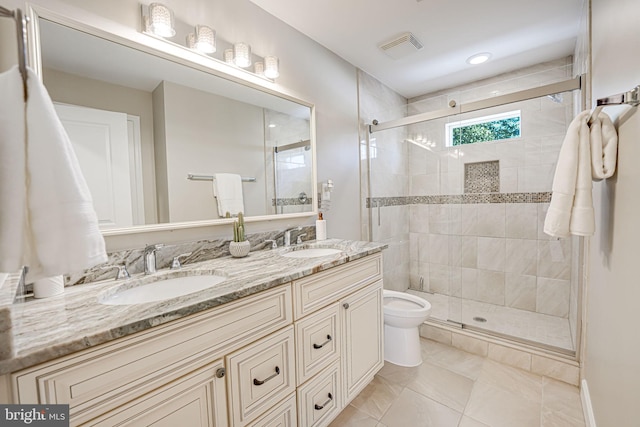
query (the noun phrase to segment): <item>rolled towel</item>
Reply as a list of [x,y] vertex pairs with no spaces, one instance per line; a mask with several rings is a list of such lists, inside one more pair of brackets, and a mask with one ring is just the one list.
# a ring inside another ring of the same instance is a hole
[[608,115],[601,112],[591,125],[591,154],[592,174],[593,180],[601,180],[611,177],[615,172],[617,160],[617,153],[618,137],[617,132],[611,120]]

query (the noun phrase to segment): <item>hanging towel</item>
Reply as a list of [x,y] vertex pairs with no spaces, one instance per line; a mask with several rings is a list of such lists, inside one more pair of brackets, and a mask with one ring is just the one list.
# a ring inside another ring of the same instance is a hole
[[[0,202],[3,211],[0,228],[0,271],[14,272],[26,264],[29,268],[29,280],[77,272],[107,261],[104,240],[100,231],[91,196],[68,137],[56,114],[50,97],[35,73],[28,69],[28,90],[29,96],[25,109],[22,94],[16,96],[15,91],[5,92],[10,81],[13,85],[20,77],[19,70],[15,67],[0,76],[3,97],[0,101],[0,115],[3,125],[0,129],[1,141],[0,154],[3,169]],[[13,207],[5,214],[5,208],[13,204],[18,200],[22,206]],[[6,158],[7,154],[15,156],[9,166]],[[6,97],[3,93],[10,93],[12,97]],[[11,230],[10,234],[5,234],[5,230]]]
[[219,173],[214,175],[213,187],[215,196],[217,201],[218,211],[220,217],[225,217],[227,212],[234,216],[235,216],[240,212],[244,213],[244,208],[242,182],[241,176],[236,174],[223,173]]
[[617,142],[617,134],[611,121],[606,114],[602,113],[595,119],[590,128],[588,122],[590,115],[590,111],[584,111],[576,116],[569,126],[560,151],[553,182],[551,202],[544,222],[544,233],[556,237],[566,237],[570,235],[589,236],[595,232],[595,221],[592,197],[592,179],[602,179],[611,176],[615,170]]
[[601,112],[591,125],[591,152],[592,176],[594,180],[601,180],[611,177],[615,172],[617,157],[618,136],[615,128],[611,120],[608,115]]

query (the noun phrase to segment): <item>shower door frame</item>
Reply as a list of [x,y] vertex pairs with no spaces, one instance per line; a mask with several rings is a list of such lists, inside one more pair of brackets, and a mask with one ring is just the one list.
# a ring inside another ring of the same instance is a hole
[[[368,223],[369,241],[373,238],[372,210],[381,208],[372,196],[371,180],[370,135],[382,131],[461,114],[528,100],[564,92],[572,92],[580,89],[580,110],[584,110],[587,106],[587,77],[584,73],[574,78],[533,88],[527,89],[472,102],[457,105],[454,100],[449,108],[418,114],[381,123],[374,119],[371,124],[367,126],[368,130],[366,137],[367,156],[368,204]],[[564,349],[510,335],[507,335],[451,320],[434,321],[448,326],[467,330],[506,340],[520,344],[539,350],[544,350],[565,357],[569,357],[573,360],[580,360],[580,353],[582,337],[583,299],[585,283],[583,271],[585,263],[584,254],[585,241],[584,237],[579,237],[578,264],[579,272],[578,277],[577,314],[575,336],[575,350]]]

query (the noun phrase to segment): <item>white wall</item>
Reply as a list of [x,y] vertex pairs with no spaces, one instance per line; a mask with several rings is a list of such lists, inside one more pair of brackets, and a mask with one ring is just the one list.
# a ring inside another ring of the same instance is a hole
[[[635,109],[630,117],[621,117],[619,128],[618,170],[614,178],[594,185],[594,202],[596,209],[596,233],[590,243],[590,274],[587,293],[586,350],[584,357],[584,377],[587,381],[597,425],[601,427],[639,426],[638,404],[640,397],[640,334],[638,330],[638,303],[640,299],[640,280],[638,276],[638,244],[640,240],[640,227],[638,223],[640,208],[640,111]],[[636,0],[592,0],[592,90],[594,99],[626,91],[640,84],[640,58],[638,54],[640,2]],[[606,108],[607,113],[618,116],[619,112],[612,108]]]
[[[325,213],[330,237],[356,239],[360,238],[359,169],[356,68],[318,44],[262,10],[247,0],[221,0],[217,1],[199,0],[167,0],[163,2],[173,9],[178,20],[194,24],[201,23],[210,25],[215,28],[219,36],[229,40],[242,40],[251,44],[254,52],[260,56],[271,52],[280,58],[281,73],[277,83],[287,93],[316,104],[317,163],[319,180],[332,179],[335,184],[330,212]],[[34,0],[29,3],[56,10],[75,9],[85,10],[131,28],[140,28],[140,3],[136,0]],[[179,231],[174,233],[144,234],[134,237],[107,239],[109,249],[140,246],[151,238],[167,241],[178,241],[191,238],[192,233]],[[306,220],[287,220],[281,223],[271,222],[266,225],[270,228],[295,225],[302,223],[312,224],[314,219],[310,218]],[[209,237],[229,234],[228,227],[206,229],[205,235]],[[21,0],[5,0],[3,4],[6,8],[25,7],[25,2]],[[248,227],[249,232],[265,227],[264,223],[259,227]],[[195,234],[202,237],[203,229]]]
[[164,91],[163,119],[165,140],[162,145],[166,152],[166,163],[157,163],[156,168],[166,168],[167,194],[162,199],[167,201],[166,217],[161,221],[174,222],[193,221],[225,217],[219,216],[211,182],[186,180],[187,173],[210,175],[217,173],[232,173],[247,177],[255,177],[258,181],[243,183],[244,214],[248,216],[258,216],[267,214],[269,207],[266,202],[263,108],[165,81],[153,92]]

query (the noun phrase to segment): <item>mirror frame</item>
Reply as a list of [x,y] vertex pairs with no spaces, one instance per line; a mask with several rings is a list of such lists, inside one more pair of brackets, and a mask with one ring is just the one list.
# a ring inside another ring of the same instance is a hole
[[[43,19],[134,49],[204,72],[213,76],[305,106],[310,109],[310,141],[313,154],[312,169],[312,188],[317,190],[316,121],[315,105],[287,93],[272,80],[262,78],[246,70],[232,66],[215,58],[196,53],[185,47],[172,42],[154,37],[119,23],[111,21],[87,11],[74,8],[65,11],[65,15],[38,5],[26,4],[26,12],[29,22],[27,27],[28,63],[42,82],[43,76],[41,54],[39,20]],[[103,236],[117,236],[162,231],[168,231],[220,225],[232,224],[234,220],[225,218],[197,221],[153,224],[105,230],[101,230]],[[245,222],[262,222],[300,218],[317,217],[318,213],[317,202],[313,202],[311,212],[263,215],[245,217]]]

